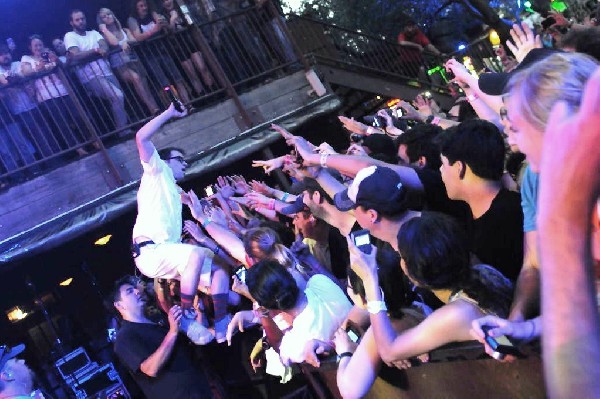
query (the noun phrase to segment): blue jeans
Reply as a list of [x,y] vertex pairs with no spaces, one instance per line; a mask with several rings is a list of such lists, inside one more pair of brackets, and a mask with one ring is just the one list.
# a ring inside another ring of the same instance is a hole
[[121,129],[127,125],[128,118],[125,109],[123,92],[117,79],[114,75],[109,76],[97,76],[84,84],[85,88],[90,91],[92,95],[108,101],[110,105],[116,128]]
[[9,172],[21,166],[27,165],[35,161],[34,155],[35,149],[29,141],[23,134],[18,124],[14,123],[8,123],[6,126],[0,127],[0,160],[6,171]]

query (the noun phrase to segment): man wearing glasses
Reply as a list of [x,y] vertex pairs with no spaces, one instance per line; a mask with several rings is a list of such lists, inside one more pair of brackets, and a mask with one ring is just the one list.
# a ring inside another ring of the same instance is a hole
[[136,134],[136,142],[143,168],[143,172],[137,197],[138,213],[133,230],[133,255],[137,268],[149,278],[178,279],[181,284],[181,303],[182,315],[180,326],[194,343],[202,345],[208,343],[214,338],[211,332],[195,321],[196,316],[193,303],[199,283],[205,286],[210,285],[213,253],[205,248],[181,243],[182,221],[182,198],[188,195],[175,183],[184,177],[187,164],[182,150],[172,147],[157,151],[151,139],[164,123],[174,117],[179,118],[185,116],[186,112],[178,112],[173,105],[143,126]]
[[16,399],[30,399],[33,388],[33,373],[28,367],[22,359],[15,358],[24,351],[25,347],[22,343],[12,348],[5,345],[0,346],[0,399],[5,399],[9,398]]

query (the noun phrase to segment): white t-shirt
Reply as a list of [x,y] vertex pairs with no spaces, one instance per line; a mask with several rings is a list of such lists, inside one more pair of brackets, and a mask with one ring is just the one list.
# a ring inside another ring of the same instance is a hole
[[334,334],[346,319],[352,305],[340,288],[329,278],[321,274],[317,274],[310,278],[304,291],[308,301],[306,308],[294,319],[291,329],[284,334],[280,347],[280,355],[284,363],[288,361],[299,364],[305,360],[303,354],[306,343],[312,339],[327,341],[331,340]]
[[[35,81],[36,93],[38,102],[42,102],[50,99],[64,96],[68,94],[68,93],[59,77],[55,74],[49,74]],[[21,60],[21,63],[29,63],[34,70],[38,62],[31,55],[24,55]]]
[[[94,30],[90,31],[86,31],[84,35],[80,35],[73,31],[65,33],[64,42],[66,49],[68,50],[73,47],[78,47],[80,51],[87,51],[99,48],[99,41],[104,39],[99,32]],[[82,83],[86,83],[92,79],[101,76],[111,76],[112,73],[108,64],[102,57],[98,59],[76,67],[78,77]]]
[[180,243],[182,228],[182,206],[180,194],[183,191],[176,183],[171,169],[159,156],[155,149],[148,163],[142,162],[143,174],[137,196],[138,213],[133,230],[133,238],[141,236],[148,237],[157,244],[166,243]]

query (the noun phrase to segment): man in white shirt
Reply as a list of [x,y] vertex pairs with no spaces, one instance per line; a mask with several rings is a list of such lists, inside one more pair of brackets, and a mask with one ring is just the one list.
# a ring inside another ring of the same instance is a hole
[[[143,274],[151,278],[178,279],[180,283],[181,306],[183,313],[182,326],[195,318],[193,303],[198,287],[210,287],[215,313],[215,334],[218,342],[224,342],[226,330],[229,320],[227,312],[227,300],[229,289],[229,276],[220,268],[213,264],[214,253],[206,248],[181,243],[182,223],[182,198],[188,195],[175,183],[184,177],[187,163],[181,150],[171,147],[158,151],[150,139],[163,124],[173,117],[181,117],[187,114],[178,112],[172,104],[168,109],[143,126],[136,134],[136,142],[144,171],[137,196],[138,213],[133,230],[133,254],[136,265]],[[204,337],[203,344],[212,338]]]
[[[108,47],[100,33],[94,30],[86,31],[87,24],[85,14],[79,10],[73,10],[70,14],[70,21],[73,31],[65,33],[64,44],[70,56],[70,61],[77,64],[76,72],[80,81],[93,95],[108,101],[111,107],[116,129],[121,131],[127,124],[127,116],[124,106],[124,96],[121,87],[106,61],[102,58],[95,58],[104,56]],[[122,137],[126,132],[120,131]]]

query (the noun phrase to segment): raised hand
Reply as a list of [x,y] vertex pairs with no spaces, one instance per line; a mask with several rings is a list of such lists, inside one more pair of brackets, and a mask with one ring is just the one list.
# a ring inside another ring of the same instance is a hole
[[283,166],[285,161],[285,156],[280,157],[269,160],[253,160],[252,162],[252,166],[255,167],[261,167],[265,170],[263,171],[267,174],[270,174],[273,170],[284,167]]
[[362,123],[353,119],[345,117],[340,115],[338,118],[343,125],[346,129],[353,133],[356,133],[361,135],[365,135],[369,126]]
[[277,132],[285,139],[287,144],[291,146],[291,142],[295,136],[290,132],[281,126],[280,125],[272,124],[270,128],[274,130]]
[[327,154],[332,155],[337,154],[337,153],[331,145],[326,142],[322,142],[317,148],[316,146],[317,151],[321,154]]
[[192,237],[200,244],[204,244],[208,238],[201,229],[195,221],[189,220],[184,221],[183,231],[188,234]]
[[185,109],[181,112],[177,111],[174,104],[172,102],[166,111],[165,111],[170,118],[180,118],[184,117],[188,114],[187,109]]
[[267,196],[271,196],[272,194],[272,188],[263,182],[253,180],[250,182],[250,186],[253,191]]
[[243,176],[238,175],[234,175],[231,179],[231,184],[232,184],[236,194],[240,195],[244,195],[249,191],[250,187]]
[[214,206],[210,208],[210,219],[214,222],[222,226],[227,227],[228,223],[227,218],[224,212],[221,208],[217,206]]
[[191,190],[187,193],[182,193],[181,196],[182,203],[188,206],[193,217],[197,220],[203,220],[209,217],[205,212],[204,207],[199,199],[193,190]]
[[349,253],[350,253],[350,264],[353,271],[365,282],[369,280],[377,279],[377,264],[376,260],[377,248],[371,244],[371,253],[367,254],[358,249],[351,238],[347,237]]
[[453,73],[455,77],[453,81],[463,88],[472,86],[476,84],[475,78],[468,70],[464,65],[457,60],[452,58],[447,61],[445,65],[445,69],[449,72]]
[[514,55],[516,60],[520,63],[531,50],[535,48],[542,48],[541,37],[533,32],[525,22],[523,25],[514,24],[510,32],[512,39],[512,43],[509,39],[506,43],[506,45]]
[[398,104],[399,107],[404,111],[404,115],[401,117],[404,119],[408,119],[420,121],[425,120],[426,116],[420,112],[414,107],[409,103],[407,101],[401,100]]
[[366,156],[367,154],[365,150],[361,145],[354,143],[347,149],[346,153],[347,155],[351,155]]

